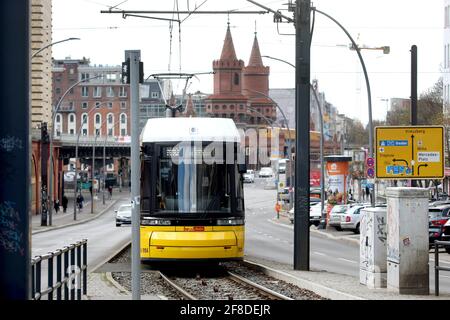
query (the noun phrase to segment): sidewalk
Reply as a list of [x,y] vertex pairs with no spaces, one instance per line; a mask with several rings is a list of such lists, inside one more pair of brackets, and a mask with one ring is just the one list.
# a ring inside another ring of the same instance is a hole
[[41,215],[34,215],[31,220],[32,230],[32,234],[36,234],[48,231],[86,222],[98,217],[109,209],[120,199],[125,197],[129,197],[129,190],[123,188],[121,193],[118,189],[114,189],[112,199],[108,201],[108,194],[105,192],[105,205],[103,205],[103,200],[101,192],[97,194],[96,198],[94,198],[94,214],[91,213],[91,197],[89,191],[84,190],[82,194],[85,200],[83,208],[80,212],[77,208],[77,220],[74,222],[74,197],[73,193],[69,191],[66,195],[68,199],[68,205],[66,213],[63,213],[62,207],[61,205],[58,213],[56,213],[53,207],[52,214],[52,226],[41,226]]
[[292,265],[283,264],[254,257],[249,256],[245,256],[245,260],[258,265],[261,265],[269,269],[268,274],[277,279],[282,280],[312,291],[326,298],[334,300],[450,300],[450,294],[443,293],[438,297],[434,296],[434,291],[430,289],[430,295],[426,296],[422,295],[400,295],[385,288],[381,289],[370,289],[359,283],[359,278],[323,271],[312,270],[310,271],[297,271],[293,269]]

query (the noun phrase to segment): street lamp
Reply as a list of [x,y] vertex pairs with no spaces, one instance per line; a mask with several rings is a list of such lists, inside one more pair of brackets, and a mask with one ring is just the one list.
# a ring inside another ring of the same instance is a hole
[[75,40],[80,40],[80,38],[72,37],[70,38],[69,38],[62,40],[51,43],[41,48],[33,54],[32,53],[31,59],[35,57],[38,54],[49,47],[53,46],[53,45],[68,41]]
[[[50,168],[49,179],[50,183],[49,188],[49,201],[51,205],[49,207],[49,225],[52,226],[52,217],[53,195],[53,140],[54,131],[53,125],[55,122],[56,116],[59,110],[61,104],[63,100],[70,91],[75,87],[81,83],[94,79],[101,77],[103,75],[97,75],[97,76],[86,78],[79,81],[75,83],[67,89],[59,100],[54,110],[52,110],[52,128],[50,136]],[[75,220],[76,218],[76,212],[75,214]],[[75,180],[76,182],[76,175]],[[76,190],[76,185],[75,188]]]

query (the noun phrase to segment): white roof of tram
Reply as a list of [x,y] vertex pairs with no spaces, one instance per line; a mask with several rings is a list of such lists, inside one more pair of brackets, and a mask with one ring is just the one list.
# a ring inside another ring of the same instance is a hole
[[148,120],[142,132],[141,139],[142,142],[169,142],[192,141],[213,141],[236,142],[240,142],[241,140],[239,132],[233,120],[224,118],[175,118],[170,117],[166,118],[154,118]]

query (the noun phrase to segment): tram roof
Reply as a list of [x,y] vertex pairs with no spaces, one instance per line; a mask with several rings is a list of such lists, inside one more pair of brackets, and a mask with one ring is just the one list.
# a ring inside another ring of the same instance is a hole
[[240,142],[241,138],[233,119],[221,118],[167,118],[158,118],[148,119],[142,133],[142,142],[168,142],[191,141],[213,141],[236,142]]

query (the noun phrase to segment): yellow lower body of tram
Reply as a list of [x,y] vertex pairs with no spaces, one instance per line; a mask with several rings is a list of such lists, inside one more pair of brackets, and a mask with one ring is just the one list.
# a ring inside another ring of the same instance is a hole
[[140,226],[141,260],[145,261],[196,260],[212,260],[216,261],[237,260],[242,260],[244,253],[244,247],[245,225],[237,226]]

